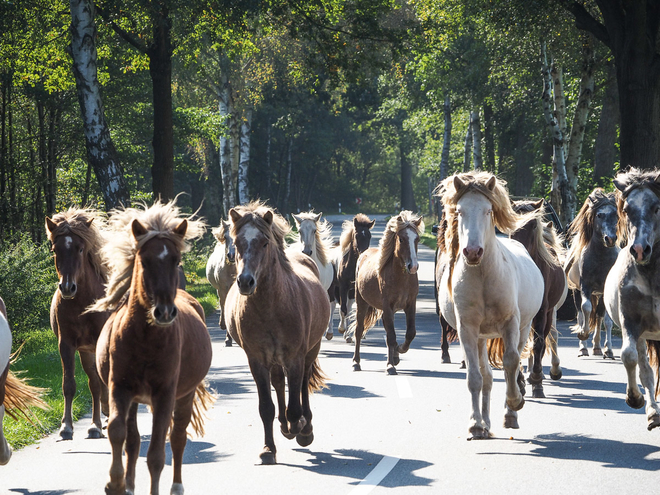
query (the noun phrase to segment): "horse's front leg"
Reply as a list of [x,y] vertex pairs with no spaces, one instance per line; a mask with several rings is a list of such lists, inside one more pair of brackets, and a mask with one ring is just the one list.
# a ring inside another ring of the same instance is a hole
[[95,361],[95,353],[85,352],[79,352],[80,357],[83,368],[88,377],[88,384],[92,397],[92,424],[88,429],[88,438],[103,438],[102,428],[103,428],[101,418],[101,403],[102,389],[103,385],[97,371]]
[[271,393],[271,388],[270,371],[268,367],[253,358],[249,358],[249,365],[257,388],[259,399],[259,412],[263,423],[265,439],[265,444],[259,456],[262,464],[276,464],[276,449],[273,436],[273,423],[275,415],[275,407],[272,400]]
[[386,370],[389,375],[397,375],[396,366],[400,363],[399,352],[399,347],[396,338],[396,334],[394,324],[394,313],[392,309],[388,304],[383,307],[382,320],[383,326],[386,332],[386,339],[388,351],[387,368]]
[[639,333],[636,328],[634,333],[626,326],[627,322],[622,320],[623,340],[621,354],[621,358],[627,373],[628,382],[626,392],[626,403],[631,407],[638,410],[644,406],[644,398],[637,385],[636,372],[638,361],[638,337]]
[[340,317],[338,328],[338,332],[343,335],[347,329],[346,320],[348,312],[348,305],[349,283],[341,282],[339,290]]
[[472,410],[470,417],[468,430],[471,435],[471,439],[482,439],[489,438],[490,434],[481,414],[481,408],[479,402],[484,380],[480,370],[480,363],[478,345],[478,328],[466,327],[459,320],[458,327],[459,338],[463,350],[466,363],[467,373],[467,385],[471,396]]
[[490,403],[493,380],[493,373],[488,358],[487,339],[478,339],[478,346],[480,371],[483,378],[482,395],[482,403],[481,407],[482,417],[485,429],[485,433],[489,438],[491,435],[490,430],[491,426],[490,413]]
[[110,414],[108,423],[107,434],[111,446],[112,456],[112,460],[109,474],[111,478],[105,487],[106,495],[126,495],[126,486],[125,473],[123,463],[123,449],[127,434],[127,415],[132,402],[132,398],[128,392],[117,387],[110,383]]
[[170,442],[172,453],[173,479],[170,495],[184,495],[184,490],[182,480],[182,460],[187,441],[187,437],[186,430],[191,420],[196,390],[194,390],[189,394],[176,400],[173,413],[172,428],[170,436]]
[[357,306],[355,322],[355,344],[353,360],[353,371],[361,371],[361,365],[360,346],[365,327],[365,320],[369,307],[368,303],[357,292]]
[[578,325],[579,327],[577,335],[579,340],[579,350],[578,357],[589,356],[585,341],[589,338],[590,328],[590,318],[592,310],[594,309],[591,300],[591,290],[584,287],[581,290],[581,307],[578,313]]
[[612,349],[612,333],[613,321],[606,311],[603,321],[605,327],[606,337],[604,344],[604,348],[603,359],[614,359],[614,355]]
[[520,389],[518,382],[518,374],[521,373],[520,368],[520,354],[523,349],[531,328],[531,323],[521,331],[519,319],[515,316],[505,325],[502,336],[504,349],[502,362],[504,370],[506,386],[506,392],[504,428],[518,428],[517,413],[524,405],[525,401]]
[[333,337],[333,322],[334,314],[336,306],[336,301],[333,299],[330,303],[330,313],[328,325],[325,335],[325,336],[327,340],[331,340]]
[[405,340],[403,344],[399,348],[399,353],[406,353],[410,346],[416,335],[416,327],[415,323],[416,309],[416,299],[412,303],[407,306],[404,310],[406,317],[406,329]]
[[137,424],[137,418],[138,404],[134,401],[129,409],[126,426],[127,430],[125,445],[126,461],[126,469],[125,480],[127,493],[133,493],[135,489],[135,480],[136,466],[139,455],[141,441]]
[[176,382],[162,387],[160,395],[153,395],[151,400],[153,419],[152,434],[147,454],[147,465],[149,470],[151,481],[151,488],[150,495],[158,495],[160,478],[165,462],[165,445],[175,403]]
[[550,330],[551,358],[551,365],[550,376],[552,380],[560,380],[563,374],[561,369],[559,356],[558,355],[558,341],[559,335],[557,327],[557,308],[555,307],[552,313],[552,326]]
[[533,364],[530,370],[528,380],[532,387],[532,398],[545,398],[543,387],[543,378],[542,359],[545,352],[545,333],[547,324],[551,323],[547,313],[547,307],[543,304],[534,318],[532,326],[533,336]]
[[639,339],[637,343],[637,348],[639,359],[639,375],[640,381],[645,390],[646,398],[647,402],[646,409],[647,418],[648,422],[647,427],[649,431],[656,427],[660,426],[660,408],[656,400],[654,382],[654,373],[649,363],[647,353],[647,346],[645,340]]
[[61,421],[62,425],[59,432],[60,437],[64,440],[73,440],[73,432],[72,403],[76,392],[75,371],[75,348],[60,339],[59,344],[59,349],[61,360],[63,373],[62,384],[62,388],[64,399],[64,409],[63,416]]

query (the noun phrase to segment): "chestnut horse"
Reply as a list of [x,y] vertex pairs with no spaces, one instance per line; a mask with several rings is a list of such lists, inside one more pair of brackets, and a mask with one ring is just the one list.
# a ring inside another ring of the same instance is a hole
[[[105,297],[92,306],[91,311],[113,311],[102,330],[96,351],[98,372],[110,391],[110,413],[108,433],[112,451],[112,463],[105,493],[115,495],[133,493],[135,485],[135,469],[140,450],[140,436],[137,426],[138,402],[149,405],[153,414],[152,434],[147,456],[147,463],[151,477],[151,495],[159,494],[159,481],[165,460],[165,445],[168,429],[172,451],[173,475],[171,494],[184,494],[181,476],[182,458],[186,443],[186,430],[190,422],[198,435],[203,433],[203,412],[213,401],[204,384],[204,378],[211,364],[211,344],[201,305],[185,291],[178,289],[178,266],[187,240],[200,237],[204,230],[203,222],[183,217],[174,202],[158,203],[147,209],[129,209],[115,212],[110,219],[111,236],[103,251],[111,270]],[[127,458],[125,472],[122,460],[124,450]]]
[[88,438],[103,438],[101,412],[108,414],[108,392],[98,375],[95,362],[95,352],[98,337],[108,317],[108,312],[86,314],[84,310],[97,299],[103,297],[107,269],[99,254],[104,242],[101,230],[105,223],[98,213],[89,209],[70,208],[45,220],[46,230],[52,246],[59,284],[52,299],[50,314],[51,326],[57,338],[63,371],[62,388],[65,402],[61,428],[58,435],[64,440],[72,440],[73,434],[72,403],[76,392],[75,371],[75,353],[78,351],[83,368],[88,377],[88,383],[92,397],[92,423],[88,430]]
[[444,180],[438,187],[447,219],[443,258],[444,271],[438,287],[440,311],[450,325],[457,330],[466,361],[467,371],[467,383],[471,396],[472,409],[468,430],[474,439],[490,438],[490,398],[493,381],[487,347],[488,340],[502,337],[501,344],[496,350],[498,359],[503,364],[506,386],[506,394],[504,427],[518,428],[517,412],[525,403],[521,390],[520,355],[528,339],[533,318],[541,307],[545,283],[540,271],[523,246],[519,242],[496,236],[496,227],[504,234],[512,233],[523,219],[513,211],[504,182],[488,172],[471,172],[455,175]]
[[[368,249],[371,241],[371,230],[375,224],[375,220],[370,220],[366,215],[359,213],[350,221],[344,221],[340,238],[340,244],[339,255],[336,262],[337,266],[337,276],[338,288],[335,296],[340,305],[340,321],[338,328],[339,334],[344,334],[347,328],[347,318],[355,298],[355,276],[357,260],[361,253]],[[347,342],[352,342],[351,336],[347,334],[345,338]]]
[[19,414],[31,422],[35,419],[28,407],[33,406],[48,409],[47,405],[41,400],[43,389],[30,386],[25,381],[18,378],[9,370],[11,361],[12,334],[7,319],[7,314],[4,302],[0,297],[0,371],[0,419],[0,465],[6,465],[11,457],[12,451],[4,435],[2,426],[5,412],[16,420]]
[[[227,294],[236,277],[235,254],[235,249],[232,238],[229,234],[229,230],[230,224],[226,221],[222,220],[219,227],[213,229],[212,232],[217,241],[215,248],[208,261],[206,267],[206,276],[210,284],[216,289],[219,301],[219,307],[221,311],[220,324],[221,329],[226,330],[226,326],[224,306]],[[232,337],[227,332],[225,342],[225,346],[232,346]]]
[[[378,248],[369,248],[358,259],[356,274],[356,299],[357,309],[356,318],[348,333],[354,333],[356,341],[353,362],[353,371],[360,371],[360,343],[363,336],[381,317],[385,329],[388,350],[387,373],[391,375],[397,374],[396,367],[399,362],[399,354],[407,352],[416,334],[415,322],[416,300],[419,288],[417,272],[419,266],[417,252],[420,235],[424,230],[423,219],[409,211],[403,211],[398,215],[391,218],[388,222]],[[398,346],[394,325],[394,313],[402,309],[406,316],[406,332],[404,344]]]
[[[563,248],[557,240],[552,223],[548,226],[543,224],[544,200],[542,199],[536,202],[526,201],[515,201],[512,206],[515,213],[535,213],[526,222],[510,235],[510,238],[519,241],[527,250],[542,274],[544,281],[544,292],[541,307],[532,321],[533,352],[530,356],[530,360],[528,381],[532,386],[532,398],[545,398],[542,382],[543,378],[542,359],[546,350],[546,340],[552,337],[551,332],[556,322],[556,313],[557,309],[567,293],[567,281],[562,267],[563,263]],[[556,339],[550,375],[553,380],[561,379],[562,374],[556,350]],[[552,229],[546,236],[546,229]]]
[[[320,282],[318,269],[313,260],[295,248],[285,250],[285,238],[289,231],[289,226],[285,219],[259,201],[230,209],[231,233],[235,243],[238,276],[227,297],[226,304],[228,330],[239,345],[245,350],[259,396],[259,410],[264,429],[265,445],[260,455],[262,464],[276,464],[276,449],[273,436],[273,425],[275,410],[271,395],[271,382],[275,389],[278,402],[278,418],[282,434],[289,439],[295,438],[300,446],[308,446],[313,440],[312,415],[309,400],[309,393],[322,388],[325,379],[317,359],[323,335],[329,319],[330,307],[327,294]],[[285,375],[288,381],[289,399],[285,406]]]

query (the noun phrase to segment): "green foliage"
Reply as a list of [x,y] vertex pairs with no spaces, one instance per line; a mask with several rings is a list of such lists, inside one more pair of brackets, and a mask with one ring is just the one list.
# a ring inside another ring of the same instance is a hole
[[32,331],[49,327],[49,313],[51,299],[56,287],[57,279],[53,263],[46,243],[37,245],[27,236],[23,236],[13,245],[5,245],[0,251],[0,295],[4,300],[7,307],[9,321],[12,329],[14,348],[27,340]]

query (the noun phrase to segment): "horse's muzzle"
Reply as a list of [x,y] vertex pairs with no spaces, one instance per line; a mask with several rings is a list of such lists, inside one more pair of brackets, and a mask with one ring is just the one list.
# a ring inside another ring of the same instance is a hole
[[610,248],[615,246],[617,240],[617,236],[611,236],[605,235],[603,238],[604,246]]
[[154,321],[157,326],[168,326],[172,324],[178,315],[178,311],[177,307],[173,304],[169,305],[165,304],[157,304],[153,309],[153,313],[152,311]]
[[652,252],[652,248],[649,243],[644,246],[640,244],[633,244],[630,248],[631,255],[637,264],[645,264],[649,262]]
[[77,285],[74,283],[68,284],[64,284],[60,283],[58,287],[63,299],[72,299],[75,297],[77,290]]
[[249,295],[253,294],[256,287],[256,281],[254,277],[250,274],[246,275],[242,274],[237,277],[236,281],[239,291],[243,295]]
[[479,265],[483,256],[484,251],[482,247],[467,247],[463,249],[463,254],[465,258],[468,265],[475,266]]

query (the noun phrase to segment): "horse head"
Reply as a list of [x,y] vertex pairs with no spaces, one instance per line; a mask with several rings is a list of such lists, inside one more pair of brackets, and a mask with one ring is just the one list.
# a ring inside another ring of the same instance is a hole
[[[68,228],[62,229],[58,229],[66,221],[57,222],[46,216],[46,226],[52,245],[51,250],[54,255],[54,259],[59,281],[58,289],[64,299],[73,299],[77,293],[78,285],[78,281],[84,277],[85,269],[85,260],[88,248],[83,238],[72,231]],[[77,228],[85,228],[89,229],[94,219],[86,219]]]
[[317,225],[323,213],[314,214],[309,212],[308,214],[298,215],[294,214],[292,215],[296,223],[302,245],[302,252],[308,256],[312,256],[316,249],[316,243]]
[[224,220],[221,220],[220,226],[216,229],[213,230],[213,234],[216,239],[219,243],[224,244],[225,250],[225,256],[226,262],[231,263],[235,263],[235,248],[233,240],[230,234],[230,223]]
[[[137,251],[134,272],[134,284],[139,283],[136,294],[142,305],[149,308],[149,319],[156,325],[162,327],[172,325],[178,314],[178,310],[175,304],[175,299],[178,291],[179,273],[178,267],[181,260],[181,253],[180,246],[185,237],[189,222],[184,218],[171,232],[171,236],[179,239],[174,239],[167,235],[156,235],[146,241]],[[139,219],[134,219],[131,225],[132,234],[138,244],[140,240],[145,238],[149,233],[148,229],[140,223]],[[135,277],[139,277],[139,281]]]
[[358,214],[353,218],[354,236],[354,246],[360,254],[369,248],[371,239],[371,230],[375,224],[375,220],[371,221],[366,215]]
[[654,244],[660,240],[660,174],[657,170],[650,172],[641,172],[633,169],[629,172],[614,179],[614,185],[620,191],[619,209],[627,227],[628,244],[631,255],[637,264],[647,264],[650,260]]
[[[487,237],[491,232],[494,236],[493,205],[486,196],[475,190],[467,190],[456,203],[456,211],[458,223],[459,249],[467,264],[473,266],[478,266],[481,262],[484,252],[484,248]],[[456,175],[454,181],[454,188],[459,194],[467,185]],[[494,191],[497,179],[493,175],[486,184],[487,190]]]
[[[394,250],[393,255],[400,260],[406,272],[410,274],[416,274],[419,267],[417,252],[420,238],[420,231],[424,229],[422,217],[418,217],[414,215],[409,211],[403,211],[397,216],[393,218],[389,221],[386,229],[388,234],[393,235],[395,242],[393,248]],[[387,239],[383,239],[383,249],[386,250]]]
[[597,239],[602,241],[605,246],[609,248],[615,246],[617,241],[617,232],[618,214],[617,209],[610,195],[605,195],[605,200],[600,197],[604,194],[597,189],[590,194],[587,200],[590,206],[594,210],[593,217],[593,234]]

